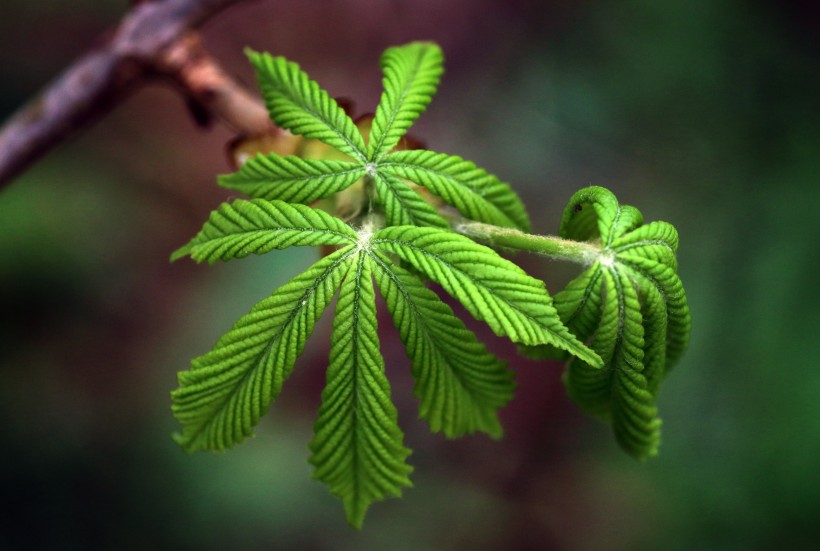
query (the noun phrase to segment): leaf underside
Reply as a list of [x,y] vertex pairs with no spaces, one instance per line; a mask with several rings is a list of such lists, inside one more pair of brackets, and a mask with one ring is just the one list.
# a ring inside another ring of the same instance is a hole
[[[584,188],[574,195],[565,211],[561,227],[562,238],[599,240],[607,253],[579,276],[553,298],[561,319],[580,340],[587,342],[604,361],[604,368],[595,368],[576,358],[569,360],[564,378],[569,394],[582,409],[611,423],[618,443],[632,456],[642,459],[656,454],[660,443],[660,421],[657,417],[656,401],[660,383],[688,345],[691,319],[683,286],[676,273],[677,232],[666,222],[654,222],[644,225],[640,212],[633,207],[619,205],[613,194],[601,187]],[[542,350],[542,354],[556,356],[555,351]]]

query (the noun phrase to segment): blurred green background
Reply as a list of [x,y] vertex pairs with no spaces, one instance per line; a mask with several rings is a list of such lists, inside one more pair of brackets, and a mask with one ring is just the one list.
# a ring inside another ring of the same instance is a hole
[[[463,155],[501,176],[523,194],[538,231],[555,233],[564,203],[576,189],[592,184],[607,186],[650,219],[668,220],[681,233],[680,267],[695,322],[691,348],[662,389],[664,440],[660,457],[640,465],[618,451],[606,427],[582,416],[562,394],[559,366],[517,360],[508,344],[490,339],[518,372],[519,396],[502,412],[507,435],[500,443],[478,436],[450,442],[430,433],[417,416],[406,359],[392,328],[382,334],[384,353],[411,455],[415,485],[403,498],[374,505],[361,533],[346,527],[340,503],[310,477],[307,448],[326,366],[329,324],[324,319],[255,439],[224,455],[184,455],[169,438],[176,426],[169,409],[176,375],[257,301],[313,261],[311,250],[287,251],[212,267],[166,261],[228,193],[215,186],[214,175],[229,170],[222,151],[231,134],[219,127],[205,133],[194,125],[176,93],[156,85],[140,91],[103,120],[26,172],[0,194],[0,486],[5,512],[0,518],[0,549],[283,549],[292,550],[423,549],[817,549],[820,544],[820,286],[820,217],[812,213],[820,201],[820,20],[815,3],[725,0],[553,2],[469,0],[262,2],[237,7],[212,21],[204,30],[207,47],[247,84],[253,80],[240,51],[247,45],[295,59],[334,95],[354,98],[360,112],[372,110],[379,93],[378,54],[387,46],[417,39],[434,39],[444,47],[448,67],[438,96],[412,132],[434,149]],[[4,4],[0,21],[0,115],[5,119],[120,18],[125,0],[37,1]],[[572,275],[574,267],[519,256],[519,261],[556,291]]]

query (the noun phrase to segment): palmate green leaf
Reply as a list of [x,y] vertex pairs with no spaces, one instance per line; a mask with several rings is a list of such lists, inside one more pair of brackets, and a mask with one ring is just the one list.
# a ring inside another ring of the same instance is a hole
[[402,225],[448,227],[447,221],[422,197],[401,180],[388,174],[378,172],[373,175],[376,184],[377,198],[378,202],[383,205],[385,212],[386,225]]
[[485,223],[528,231],[530,224],[524,205],[518,195],[506,184],[472,163],[456,156],[424,150],[410,150],[391,153],[379,165],[380,171],[408,180],[425,187],[451,205],[467,218]]
[[294,205],[281,201],[269,201],[257,199],[252,201],[238,200],[231,203],[224,203],[218,210],[213,212],[201,231],[186,245],[172,254],[172,261],[189,254],[198,262],[207,261],[212,264],[217,261],[244,257],[250,254],[262,254],[274,249],[282,249],[292,246],[344,245],[353,244],[359,236],[344,222],[324,212],[302,205]]
[[[608,189],[594,187],[582,190],[574,195],[564,213],[561,229],[562,237],[600,241],[602,251],[597,261],[555,297],[555,305],[561,319],[579,339],[586,341],[604,360],[604,369],[595,368],[575,359],[569,361],[565,377],[569,394],[586,412],[611,421],[617,441],[627,452],[640,459],[655,455],[660,439],[655,403],[661,380],[688,345],[691,320],[683,287],[676,273],[678,237],[673,227],[665,222],[643,223],[643,216],[633,207],[620,205]],[[541,350],[545,357],[550,352]]]
[[372,237],[371,245],[386,252],[395,254],[444,288],[447,292],[460,301],[475,318],[486,322],[498,336],[508,336],[512,341],[527,345],[550,344],[568,351],[594,365],[600,365],[600,359],[573,336],[560,321],[543,283],[529,276],[517,266],[499,256],[491,249],[475,243],[467,238],[445,230],[407,226],[383,228]]
[[238,320],[232,329],[221,338],[210,352],[193,360],[190,371],[179,373],[179,388],[172,393],[174,415],[183,426],[183,432],[175,438],[188,451],[208,449],[221,450],[232,447],[251,434],[254,426],[281,390],[284,380],[288,377],[316,322],[335,293],[357,248],[347,247],[327,256],[253,307],[250,313]]
[[414,393],[421,400],[420,416],[429,422],[431,430],[452,438],[482,430],[495,438],[500,437],[502,432],[497,413],[512,397],[515,386],[512,372],[486,348],[452,311],[434,292],[426,288],[421,280],[376,252],[373,257],[376,281],[411,360],[416,384]]
[[322,403],[314,429],[315,435],[310,447],[313,453],[310,460],[315,467],[314,477],[328,484],[332,493],[343,500],[348,520],[354,527],[360,527],[369,506],[373,501],[401,494],[402,488],[412,486],[408,476],[412,469],[405,461],[410,451],[403,446],[403,435],[397,424],[397,412],[390,398],[390,388],[384,372],[384,362],[379,350],[375,302],[369,254],[360,251],[351,266],[342,286],[336,309],[326,387],[322,395]]
[[600,230],[597,236],[610,245],[604,248],[604,257],[613,264],[628,271],[631,279],[643,281],[640,287],[655,285],[666,306],[667,325],[665,371],[671,367],[687,347],[691,328],[691,319],[683,286],[676,272],[677,264],[675,256],[678,246],[678,234],[670,224],[663,222],[653,222],[642,226],[641,214],[633,207],[619,205],[613,194],[604,188],[592,187],[578,191],[571,199],[564,213],[561,230],[562,236],[573,239],[589,239],[589,233],[579,229],[577,222],[585,211],[594,213],[600,219],[592,219]]
[[[596,244],[578,246],[591,255],[600,247],[600,257],[585,271],[552,300],[542,284],[493,251],[449,230],[449,222],[424,197],[435,195],[435,204],[448,203],[471,221],[528,232],[529,221],[521,199],[501,180],[459,157],[428,151],[391,151],[430,102],[441,76],[442,56],[435,44],[414,43],[389,49],[382,58],[384,92],[366,144],[356,125],[334,100],[291,61],[249,51],[273,122],[299,135],[325,143],[301,149],[304,154],[347,156],[349,161],[305,159],[293,156],[257,155],[236,173],[219,178],[222,186],[251,195],[252,200],[227,203],[214,212],[196,237],[173,255],[211,263],[293,246],[320,245],[340,248],[260,302],[186,372],[179,374],[180,388],[173,393],[173,410],[183,429],[177,440],[187,450],[228,448],[250,435],[257,421],[280,392],[317,321],[339,288],[327,380],[311,446],[315,475],[343,500],[349,522],[360,527],[370,504],[410,487],[408,458],[380,352],[376,323],[374,276],[410,359],[422,418],[448,438],[481,430],[496,438],[502,433],[497,411],[509,401],[515,388],[512,375],[416,274],[436,282],[495,332],[530,350],[570,360],[564,377],[571,396],[587,411],[611,421],[617,440],[632,455],[642,458],[655,453],[660,438],[655,401],[662,378],[687,346],[691,322],[685,294],[676,272],[677,233],[662,221],[645,224],[638,209],[622,205],[604,188],[586,188],[573,197],[562,219],[561,236]],[[333,196],[354,184],[357,188],[325,203],[348,206],[358,232],[338,218],[302,204]],[[376,229],[381,220],[389,227]]]
[[282,57],[274,57],[266,53],[259,53],[246,49],[246,54],[256,70],[257,78],[271,118],[276,124],[306,138],[319,140],[362,162],[366,160],[366,148],[363,138],[351,119],[329,94],[303,72],[296,63],[291,62]]
[[218,181],[220,186],[241,192],[251,197],[305,204],[324,198],[347,188],[365,175],[365,169],[361,164],[350,162],[313,159],[304,159],[294,156],[281,157],[275,154],[261,155],[249,159],[236,173],[219,176]]
[[426,42],[415,42],[401,46],[388,48],[381,57],[381,64],[384,75],[383,82],[384,90],[372,124],[368,149],[368,158],[372,161],[377,161],[394,147],[409,128],[426,108],[436,91],[443,69],[443,54],[437,44]]

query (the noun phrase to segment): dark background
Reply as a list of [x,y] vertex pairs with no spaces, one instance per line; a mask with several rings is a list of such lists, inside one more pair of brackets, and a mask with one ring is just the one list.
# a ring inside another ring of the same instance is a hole
[[[414,486],[403,498],[374,505],[360,533],[346,526],[341,504],[310,476],[307,451],[326,366],[329,320],[323,319],[279,400],[259,427],[257,438],[224,455],[183,454],[169,436],[177,428],[169,409],[175,374],[208,348],[243,312],[316,258],[311,250],[285,251],[212,267],[166,261],[170,252],[190,238],[227,193],[215,185],[214,175],[229,170],[223,153],[229,131],[197,129],[176,93],[158,86],[141,90],[102,122],[53,153],[0,193],[0,490],[5,511],[0,518],[0,549],[445,549],[817,549],[820,520],[820,410],[818,246],[820,242],[820,71],[818,67],[818,16],[813,3],[727,0],[546,2],[469,0],[262,2],[237,7],[212,21],[204,30],[207,46],[232,72],[251,85],[251,72],[241,53],[245,45],[293,58],[334,95],[354,98],[360,111],[372,110],[380,94],[379,53],[387,46],[418,39],[436,39],[445,50],[447,70],[437,98],[413,130],[432,149],[459,154],[500,175],[524,196],[537,231],[556,233],[561,210],[574,190],[592,184],[605,185],[647,217],[672,222],[681,233],[680,270],[695,321],[690,351],[668,379],[659,400],[665,435],[660,456],[641,465],[620,453],[606,427],[584,417],[564,397],[558,365],[520,361],[500,339],[490,343],[518,371],[519,395],[502,413],[507,435],[500,443],[479,436],[448,442],[418,421],[406,360],[392,328],[382,333],[383,350],[415,471]],[[0,12],[0,116],[6,118],[121,18],[124,0],[5,2]],[[556,292],[576,268],[532,258],[516,258]]]

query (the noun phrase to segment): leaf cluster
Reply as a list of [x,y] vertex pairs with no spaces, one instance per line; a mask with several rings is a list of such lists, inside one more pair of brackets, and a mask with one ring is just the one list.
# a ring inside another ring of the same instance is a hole
[[[450,230],[449,220],[419,192],[423,188],[464,217],[495,226],[528,230],[529,223],[523,204],[507,184],[462,158],[426,150],[394,151],[395,146],[432,99],[442,73],[442,52],[432,43],[415,43],[388,49],[381,58],[384,92],[366,137],[342,108],[295,64],[280,57],[248,52],[273,121],[279,126],[337,149],[340,159],[314,159],[272,154],[255,156],[233,174],[219,178],[220,185],[246,193],[251,199],[228,202],[212,213],[200,232],[173,256],[214,263],[296,246],[328,246],[336,249],[252,308],[204,355],[193,360],[190,370],[179,374],[180,388],[172,393],[173,410],[183,429],[176,439],[187,451],[228,449],[253,433],[254,426],[280,393],[320,316],[336,297],[327,380],[310,447],[314,474],[342,499],[350,523],[359,527],[370,504],[410,486],[408,458],[379,347],[375,295],[381,293],[409,356],[422,418],[448,438],[479,431],[498,437],[501,433],[497,410],[509,401],[514,389],[513,375],[424,283],[433,280],[496,333],[526,347],[549,346],[579,358],[588,366],[601,366],[601,358],[565,327],[543,284],[492,250]],[[363,187],[362,214],[346,221],[309,205],[315,201],[335,195],[355,185]]]

